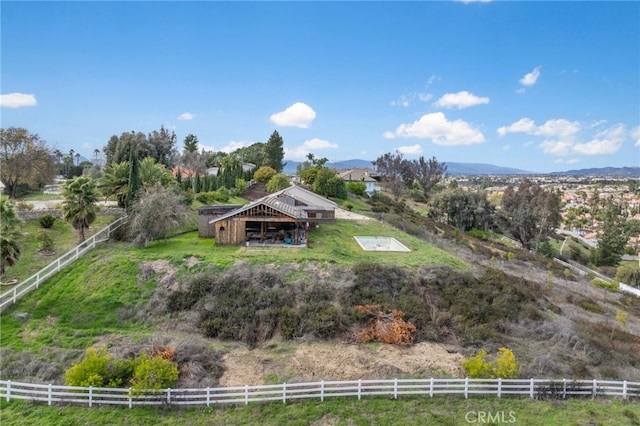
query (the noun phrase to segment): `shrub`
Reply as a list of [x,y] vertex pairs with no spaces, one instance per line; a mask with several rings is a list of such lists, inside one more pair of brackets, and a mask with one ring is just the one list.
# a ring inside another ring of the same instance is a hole
[[54,224],[56,219],[55,216],[54,216],[50,214],[46,214],[46,215],[40,217],[39,220],[40,226],[45,229],[50,229]]
[[593,286],[594,285],[608,290],[617,291],[619,290],[619,285],[616,281],[608,282],[606,281],[598,278],[594,278],[592,281]]
[[54,250],[54,242],[53,238],[50,234],[46,229],[39,229],[36,234],[36,239],[38,242],[38,246],[40,251],[45,251],[50,252]]
[[253,178],[257,182],[266,184],[271,178],[277,174],[277,171],[271,167],[267,166],[262,166],[254,173]]
[[108,366],[111,359],[104,348],[99,350],[92,348],[87,349],[85,357],[78,363],[73,365],[65,374],[65,383],[69,386],[81,386],[85,387],[92,386],[106,386],[108,379]]
[[216,192],[216,200],[222,202],[226,202],[230,199],[230,194],[229,190],[225,187],[220,187]]
[[603,314],[605,311],[603,307],[596,302],[594,302],[586,300],[583,300],[579,302],[579,306],[585,310],[595,313],[599,314]]
[[204,204],[208,204],[212,203],[216,201],[217,196],[216,192],[199,192],[195,197],[200,203]]
[[348,191],[357,195],[360,196],[364,197],[366,194],[366,184],[363,182],[350,182],[346,185]]
[[172,387],[176,383],[179,373],[177,366],[175,363],[161,356],[155,356],[150,358],[143,354],[137,361],[133,372],[133,376],[131,380],[131,387],[133,391],[152,390],[158,390]]
[[413,338],[412,334],[416,331],[416,327],[412,323],[404,321],[404,313],[400,310],[394,309],[385,311],[381,309],[380,305],[357,305],[355,309],[357,313],[371,318],[368,326],[356,334],[356,339],[363,343],[374,341],[390,344],[405,345],[413,342]]
[[94,348],[88,348],[85,357],[78,363],[73,365],[65,374],[65,383],[69,386],[81,386],[85,387],[92,386],[120,387],[129,383],[133,370],[133,363],[136,361],[120,360],[114,359],[107,353],[105,348],[96,349]]
[[480,350],[477,355],[468,359],[463,362],[462,366],[469,378],[501,378],[506,379],[517,378],[519,375],[519,365],[513,353],[510,349],[503,347],[499,349],[499,354],[495,362],[485,360],[487,353],[485,350]]

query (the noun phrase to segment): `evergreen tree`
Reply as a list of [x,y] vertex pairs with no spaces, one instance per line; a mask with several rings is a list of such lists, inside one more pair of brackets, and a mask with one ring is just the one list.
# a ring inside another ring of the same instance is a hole
[[279,173],[283,170],[284,166],[283,161],[284,155],[283,144],[283,140],[277,131],[274,131],[265,145],[264,148],[265,157],[263,165],[271,167]]
[[132,149],[130,153],[130,158],[129,162],[130,166],[130,170],[127,194],[126,195],[126,203],[125,201],[126,208],[130,208],[137,198],[140,190],[141,185],[140,176],[140,164],[138,156],[138,153],[136,149]]
[[597,245],[596,249],[592,252],[592,262],[597,266],[616,266],[624,253],[624,249],[627,240],[627,236],[624,231],[624,220],[620,206],[612,202],[608,202],[606,206],[602,212],[604,217],[601,223],[601,233],[598,237]]

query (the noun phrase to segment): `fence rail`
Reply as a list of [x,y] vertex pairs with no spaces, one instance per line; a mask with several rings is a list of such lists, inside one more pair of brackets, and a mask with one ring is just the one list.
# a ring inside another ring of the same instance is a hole
[[0,398],[10,400],[24,400],[45,402],[49,405],[60,404],[78,404],[90,407],[110,405],[135,406],[173,405],[182,406],[209,406],[213,404],[246,404],[254,402],[280,401],[284,403],[298,399],[316,399],[322,402],[327,398],[338,397],[349,397],[386,396],[396,399],[403,395],[422,395],[432,397],[439,395],[484,396],[494,396],[498,398],[508,395],[518,395],[533,399],[565,399],[575,397],[617,397],[625,400],[640,399],[640,382],[595,380],[507,379],[409,379],[326,381],[317,382],[211,388],[167,389],[142,393],[122,388],[79,387],[22,383],[0,380]]
[[6,308],[16,303],[22,297],[32,291],[39,288],[40,284],[58,272],[63,268],[76,260],[81,256],[101,242],[108,240],[113,231],[123,224],[124,216],[117,219],[99,231],[71,250],[62,255],[33,275],[16,285],[10,290],[0,294],[0,313],[4,312]]

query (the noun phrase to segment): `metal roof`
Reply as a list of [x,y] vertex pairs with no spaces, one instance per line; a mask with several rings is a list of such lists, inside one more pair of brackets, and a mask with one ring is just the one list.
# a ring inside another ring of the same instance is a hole
[[[317,210],[333,210],[337,207],[336,203],[310,191],[304,189],[297,186],[292,186],[285,189],[261,198],[239,208],[217,217],[209,221],[210,224],[227,219],[262,204],[267,206],[281,213],[298,220],[308,220],[307,210],[310,208]],[[296,206],[295,200],[301,205]]]

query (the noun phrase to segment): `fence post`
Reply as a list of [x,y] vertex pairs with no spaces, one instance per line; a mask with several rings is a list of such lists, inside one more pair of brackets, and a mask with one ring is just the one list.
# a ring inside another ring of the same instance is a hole
[[325,401],[324,400],[324,380],[322,380],[321,383],[321,402]]
[[13,288],[13,304],[15,304],[17,300],[17,286]]
[[283,383],[283,404],[286,404],[286,383],[287,382]]
[[167,393],[167,404],[170,404],[171,402],[171,389],[169,388],[168,387],[166,391]]
[[394,399],[397,399],[398,389],[398,380],[396,377],[394,380]]
[[624,400],[628,399],[627,398],[627,380],[623,381],[623,388],[622,395]]
[[592,396],[592,398],[595,398],[597,394],[597,379],[593,379]]
[[210,405],[210,387],[207,387],[206,390],[206,402],[208,408]]
[[133,389],[129,388],[129,392],[128,394],[129,396],[128,401],[129,405],[128,403],[130,410],[132,407],[132,390]]
[[535,387],[534,382],[534,378],[531,378],[530,381],[530,399],[534,399],[534,391]]
[[90,386],[89,389],[89,406],[91,409],[92,405],[92,386]]
[[357,390],[358,400],[361,400],[361,387],[362,379],[358,379],[358,388]]
[[248,405],[248,385],[245,385],[245,405]]
[[501,390],[502,384],[502,378],[498,378],[498,382],[497,397],[500,398],[501,398],[501,394],[502,388]]
[[[7,383],[7,390],[6,401],[10,401],[11,397],[11,382],[10,379]],[[625,384],[625,389],[626,387],[626,382]]]
[[39,287],[40,279],[40,271],[38,271],[36,275],[36,289],[40,288]]
[[429,393],[430,397],[433,397],[434,391],[434,380],[433,376],[430,380],[430,391]]
[[48,405],[51,406],[52,404],[52,384],[49,384],[48,387]]
[[466,400],[468,397],[468,388],[469,378],[467,377],[465,378],[464,389],[464,394]]

